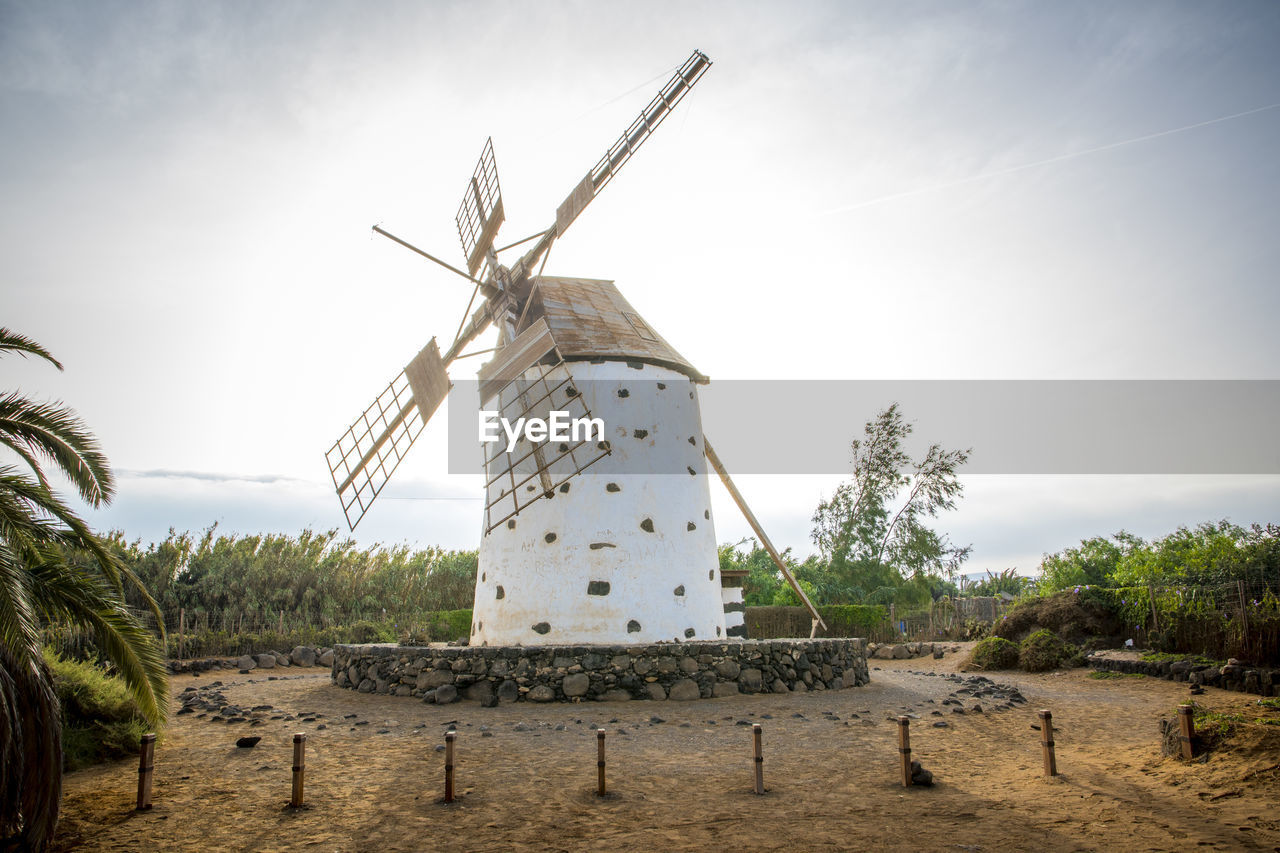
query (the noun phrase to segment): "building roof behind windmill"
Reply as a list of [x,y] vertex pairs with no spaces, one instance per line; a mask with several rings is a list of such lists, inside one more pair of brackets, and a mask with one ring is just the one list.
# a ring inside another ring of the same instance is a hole
[[647,324],[621,294],[612,281],[561,277],[539,277],[534,280],[533,300],[524,326],[543,317],[550,329],[560,353],[566,361],[600,359],[649,363],[675,369],[701,384],[709,381]]

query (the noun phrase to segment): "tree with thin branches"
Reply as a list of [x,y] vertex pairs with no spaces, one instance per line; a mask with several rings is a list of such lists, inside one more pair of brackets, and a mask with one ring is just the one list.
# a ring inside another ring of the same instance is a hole
[[[88,505],[95,508],[111,501],[115,484],[105,456],[76,413],[60,404],[36,402],[15,391],[0,396],[0,444],[14,456],[19,464],[0,464],[0,849],[42,851],[50,843],[59,813],[62,769],[61,714],[50,673],[42,658],[41,626],[54,623],[79,625],[92,631],[100,653],[115,667],[148,722],[158,727],[166,717],[167,683],[161,640],[151,634],[125,606],[126,587],[139,591],[163,629],[158,610],[140,581],[52,488],[45,467],[60,473]],[[39,358],[60,370],[64,369],[46,348],[29,338],[0,327],[0,353]],[[87,559],[68,559],[68,554],[86,554]]]

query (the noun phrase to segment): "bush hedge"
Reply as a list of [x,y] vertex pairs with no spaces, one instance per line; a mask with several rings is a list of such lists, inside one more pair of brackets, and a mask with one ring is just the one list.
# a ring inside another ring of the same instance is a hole
[[978,642],[973,648],[970,659],[972,664],[984,670],[1002,670],[1018,668],[1020,649],[1016,643],[1001,637],[989,637]]
[[137,754],[141,737],[149,729],[123,682],[92,663],[67,660],[46,649],[44,657],[54,676],[54,686],[62,711],[62,736],[65,770],[74,770],[105,761]]
[[1023,640],[1018,652],[1018,666],[1028,672],[1041,672],[1074,665],[1073,660],[1080,656],[1079,649],[1048,630],[1041,629],[1034,632]]

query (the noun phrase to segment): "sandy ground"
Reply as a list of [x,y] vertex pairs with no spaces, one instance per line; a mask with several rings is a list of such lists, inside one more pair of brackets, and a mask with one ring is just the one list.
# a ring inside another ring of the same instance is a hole
[[[76,772],[67,777],[59,845],[62,850],[332,851],[505,850],[1115,850],[1280,849],[1280,738],[1249,742],[1192,765],[1161,756],[1158,720],[1186,698],[1187,686],[1146,678],[1091,680],[1085,670],[1039,675],[1000,673],[994,680],[1020,688],[1028,703],[1016,707],[962,694],[964,714],[943,703],[960,685],[949,679],[961,656],[875,663],[870,686],[837,692],[759,696],[681,703],[630,702],[482,707],[468,702],[439,707],[408,698],[364,695],[331,686],[326,670],[282,670],[278,676],[210,674],[174,677],[173,692],[221,679],[227,700],[241,706],[271,704],[260,725],[215,723],[189,715],[175,717],[157,751],[153,810],[135,813],[136,759]],[[933,787],[901,788],[894,716],[905,711],[919,716],[911,725],[913,754],[936,775]],[[306,809],[289,810],[292,733],[307,732]],[[1044,778],[1036,713],[1040,707],[1053,711],[1060,777]],[[456,722],[458,801],[443,805],[443,732]],[[743,722],[763,725],[766,795],[752,793],[751,728]],[[607,729],[609,796],[596,797],[596,726]],[[1199,701],[1220,710],[1241,711],[1256,698],[1210,689]],[[262,735],[252,749],[236,749],[237,736]]]

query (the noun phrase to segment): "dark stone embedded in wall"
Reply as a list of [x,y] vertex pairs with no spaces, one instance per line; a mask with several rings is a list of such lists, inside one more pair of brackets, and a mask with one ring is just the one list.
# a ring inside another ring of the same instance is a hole
[[691,532],[696,530],[696,524],[692,521],[687,523],[687,527],[686,528],[687,532]]
[[708,576],[710,581],[715,579],[715,573],[714,568],[713,570],[709,570]]
[[695,629],[691,628],[687,628],[684,632],[685,638],[690,639],[695,637],[696,633]]
[[611,445],[608,440],[604,440],[597,443],[597,447],[599,450],[607,452],[611,450]]
[[710,517],[709,510],[704,510],[704,519],[709,520]]
[[645,439],[648,435],[648,431],[644,429],[635,429],[632,436],[638,439]]
[[642,362],[628,361],[627,364],[628,367],[633,369],[642,370],[644,366]]
[[612,493],[620,492],[621,490],[620,486],[617,483],[611,482],[606,484],[606,491]]
[[695,437],[691,436],[688,439],[688,443],[694,446],[696,446],[696,442]]
[[640,524],[641,529],[649,533],[654,533],[654,524],[651,518],[645,518]]
[[570,483],[566,482],[559,485],[559,491],[564,494],[567,494],[570,490]]
[[474,647],[374,645],[335,646],[332,673],[333,684],[354,690],[365,684],[367,692],[417,697],[427,702],[494,699],[507,703],[529,699],[544,701],[616,700],[623,695],[636,699],[677,701],[681,696],[705,699],[749,693],[789,693],[839,689],[868,684],[866,644],[860,639],[701,640],[634,645]]
[[589,582],[587,591],[589,595],[603,596],[609,594],[611,586],[610,582],[594,580]]
[[544,538],[546,543],[550,544],[555,542],[557,538],[557,534],[553,532],[548,532]]
[[508,529],[514,530],[516,527],[516,519],[510,519],[507,523]]
[[627,629],[628,633],[635,633],[641,631],[641,624],[636,620],[633,619],[628,621]]
[[541,622],[532,626],[533,631],[541,635],[547,634],[550,630],[550,626],[548,622]]
[[683,596],[687,593],[683,584],[676,587],[673,592],[675,596]]
[[496,599],[503,599],[505,596],[505,591],[503,585],[498,585],[496,588]]
[[726,631],[727,636],[733,638],[740,638],[745,639],[747,636],[747,630],[745,624],[728,628]]
[[629,397],[629,390],[624,388],[617,391],[617,396],[620,398],[625,398]]
[[601,542],[596,542],[589,545],[590,550],[598,550],[606,548],[616,548],[615,543]]
[[657,389],[660,390],[665,390],[667,386],[666,385],[665,383],[661,382],[657,383]]
[[558,445],[558,452],[562,454],[568,452],[569,448],[568,444],[563,442]]
[[687,470],[690,475],[692,476],[696,476],[697,472],[691,466],[687,466]]

